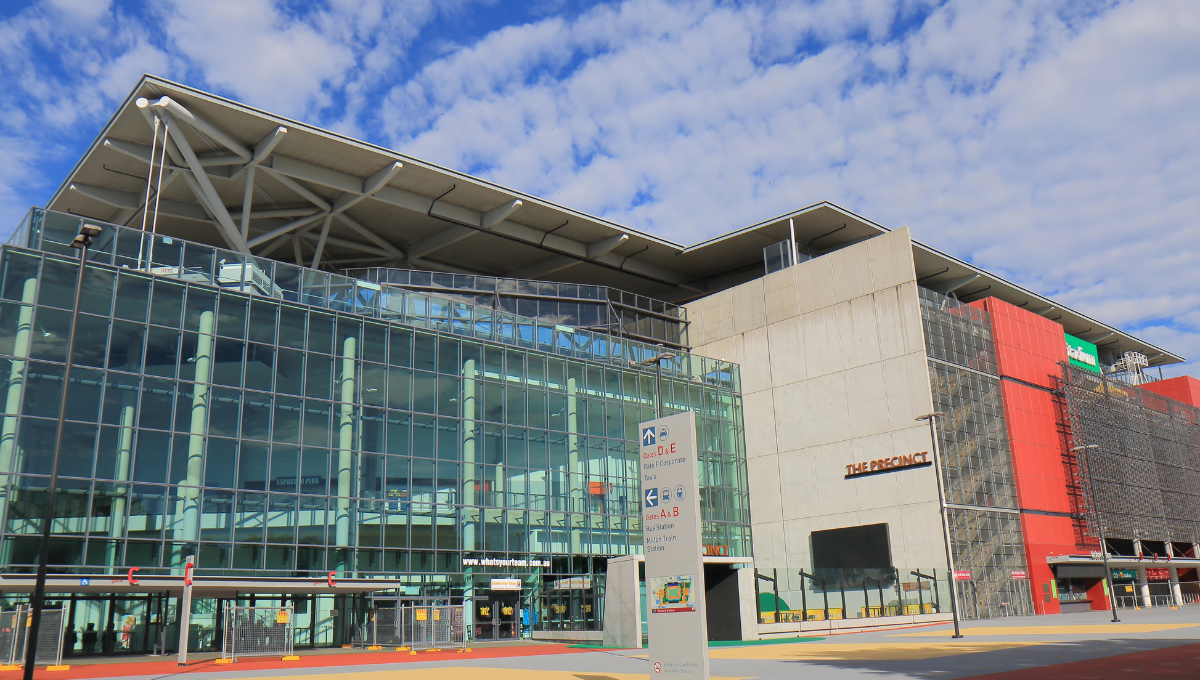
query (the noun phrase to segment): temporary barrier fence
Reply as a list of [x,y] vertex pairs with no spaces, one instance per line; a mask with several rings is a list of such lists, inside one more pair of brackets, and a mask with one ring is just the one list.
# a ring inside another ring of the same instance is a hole
[[[4,657],[6,665],[23,665],[25,660],[27,631],[31,625],[31,610],[24,606],[17,606],[15,610],[0,612],[0,652]],[[42,609],[34,661],[36,665],[56,666],[61,665],[67,606],[56,609]]]
[[294,630],[294,616],[292,605],[282,606],[232,606],[225,609],[223,625],[222,659],[236,661],[239,657],[260,656],[291,656],[293,652]]
[[377,607],[365,622],[361,639],[365,645],[407,647],[413,650],[466,648],[465,605],[430,605],[402,604],[394,607]]

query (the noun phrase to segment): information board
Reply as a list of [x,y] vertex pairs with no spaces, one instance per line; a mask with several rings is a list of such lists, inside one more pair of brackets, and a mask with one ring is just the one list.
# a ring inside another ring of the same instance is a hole
[[707,628],[705,608],[705,587],[699,499],[698,464],[695,437],[695,413],[685,412],[640,424],[641,442],[641,501],[642,505],[650,668],[650,677],[695,678],[708,679]]

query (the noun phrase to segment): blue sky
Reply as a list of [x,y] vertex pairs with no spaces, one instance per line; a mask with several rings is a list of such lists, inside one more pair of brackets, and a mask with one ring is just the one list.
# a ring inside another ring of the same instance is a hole
[[834,202],[890,227],[908,224],[917,238],[1191,358],[1200,355],[1200,49],[1200,14],[1194,1],[842,0],[798,2],[475,2],[468,0],[331,0],[311,3],[277,0],[43,1],[0,6],[0,225],[13,225],[30,205],[44,203],[144,71],[361,138],[688,244],[822,199]]

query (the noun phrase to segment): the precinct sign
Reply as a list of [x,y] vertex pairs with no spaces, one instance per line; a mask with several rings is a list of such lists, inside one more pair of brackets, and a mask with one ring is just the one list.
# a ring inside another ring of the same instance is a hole
[[846,464],[846,479],[897,471],[907,469],[931,466],[933,462],[928,459],[928,452],[920,452],[912,454],[896,456],[858,463]]

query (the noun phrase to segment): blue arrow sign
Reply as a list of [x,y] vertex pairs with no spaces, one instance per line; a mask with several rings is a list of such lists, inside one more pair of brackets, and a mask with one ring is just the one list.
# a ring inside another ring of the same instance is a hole
[[646,507],[658,507],[658,493],[657,489],[649,489],[645,491],[645,503]]
[[655,433],[653,427],[643,428],[642,439],[642,446],[650,446],[655,445]]

